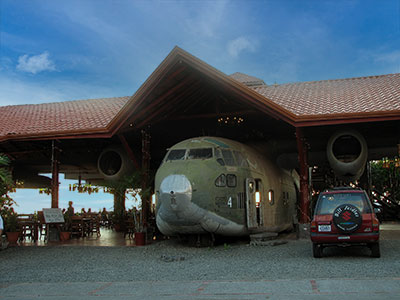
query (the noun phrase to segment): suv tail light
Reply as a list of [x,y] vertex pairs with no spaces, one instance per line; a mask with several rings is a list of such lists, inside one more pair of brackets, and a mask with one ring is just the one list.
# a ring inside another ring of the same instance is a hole
[[372,228],[373,232],[379,232],[379,220],[374,216],[373,215],[372,222]]
[[317,224],[315,220],[314,219],[311,223],[310,228],[311,232],[317,232]]

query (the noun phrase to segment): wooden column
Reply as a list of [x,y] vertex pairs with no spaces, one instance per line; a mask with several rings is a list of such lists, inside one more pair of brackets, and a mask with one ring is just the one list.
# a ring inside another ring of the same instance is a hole
[[125,211],[125,194],[126,190],[125,188],[121,188],[117,189],[117,187],[114,192],[114,212],[116,219],[122,227],[123,224]]
[[301,128],[296,128],[296,136],[298,152],[298,157],[300,168],[300,199],[299,208],[300,218],[299,222],[302,224],[310,223],[309,208],[310,201],[309,198],[309,176],[308,171],[307,152],[307,148],[304,136],[303,129]]
[[51,191],[51,208],[58,208],[59,206],[59,150],[56,144],[56,141],[52,140],[52,162],[51,160],[52,167],[52,172]]
[[[148,187],[149,183],[149,179],[150,159],[151,159],[150,152],[150,134],[146,130],[142,130],[142,187],[142,191],[146,191]],[[142,216],[143,228],[147,227],[148,221],[150,214],[150,200],[151,196],[147,195],[145,192],[142,196]]]

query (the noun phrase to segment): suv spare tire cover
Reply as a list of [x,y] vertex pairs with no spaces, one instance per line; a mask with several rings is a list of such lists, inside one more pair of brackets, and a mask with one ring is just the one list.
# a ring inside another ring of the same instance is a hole
[[340,232],[345,233],[350,233],[355,231],[361,226],[362,222],[362,217],[361,213],[359,209],[353,205],[349,204],[344,204],[339,206],[334,210],[333,215],[333,222]]

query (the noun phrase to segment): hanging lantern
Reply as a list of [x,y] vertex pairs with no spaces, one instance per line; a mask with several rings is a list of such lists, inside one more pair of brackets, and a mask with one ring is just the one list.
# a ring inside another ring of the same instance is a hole
[[394,166],[395,168],[399,168],[400,166],[400,159],[397,157],[395,157],[393,162],[394,164]]
[[390,168],[390,162],[388,158],[384,158],[383,160],[383,164],[382,167],[388,169]]

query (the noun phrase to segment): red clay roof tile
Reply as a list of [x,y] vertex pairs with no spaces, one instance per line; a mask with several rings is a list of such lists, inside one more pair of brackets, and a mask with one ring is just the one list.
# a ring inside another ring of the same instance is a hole
[[256,86],[265,85],[265,82],[262,80],[256,77],[248,75],[243,73],[237,72],[234,73],[228,76],[230,77],[237,81],[238,81],[248,86]]
[[94,99],[29,105],[5,106],[0,108],[0,139],[5,139],[12,136],[27,136],[48,135],[54,133],[62,134],[64,132],[100,131],[105,130],[110,122],[127,102],[130,97],[120,97],[116,98]]
[[400,111],[400,73],[395,74],[345,79],[294,83],[279,85],[252,87],[255,91],[279,105],[283,108],[299,117],[304,116],[309,116],[347,114],[354,114],[375,112]]

